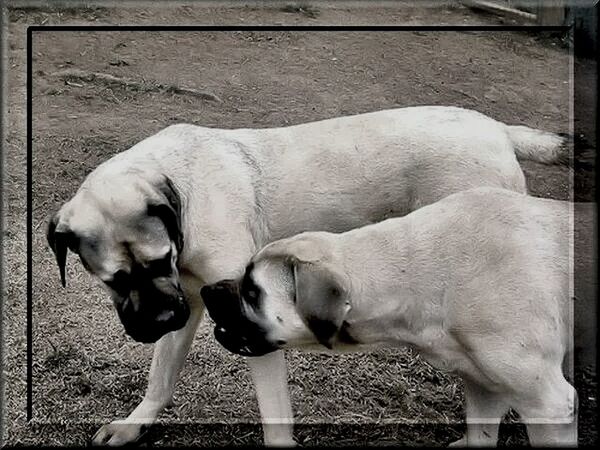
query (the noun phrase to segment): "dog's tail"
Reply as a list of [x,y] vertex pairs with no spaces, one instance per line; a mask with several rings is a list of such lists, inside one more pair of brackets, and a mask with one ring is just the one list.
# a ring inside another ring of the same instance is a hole
[[569,148],[568,144],[570,140],[569,136],[565,134],[548,132],[523,126],[511,126],[507,125],[507,133],[514,146],[515,151],[517,158],[548,164],[567,164],[569,160]]

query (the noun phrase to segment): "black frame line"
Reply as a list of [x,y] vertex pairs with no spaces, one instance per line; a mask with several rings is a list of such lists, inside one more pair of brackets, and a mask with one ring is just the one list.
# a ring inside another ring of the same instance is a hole
[[32,232],[33,228],[32,199],[32,91],[32,31],[28,27],[27,34],[27,154],[26,158],[27,170],[27,222],[26,226],[27,230],[27,275],[26,279],[27,291],[27,399],[27,422],[31,421],[32,417],[32,370],[33,366],[32,343],[32,311],[33,307],[32,298]]
[[348,32],[357,31],[489,31],[566,31],[572,26],[562,25],[462,25],[329,25],[196,25],[91,25],[34,25],[28,27],[28,30],[37,31],[167,31],[344,31]]
[[573,29],[572,25],[554,26],[530,25],[428,25],[421,26],[387,25],[348,26],[344,25],[211,25],[206,26],[146,25],[53,25],[46,26],[36,25],[27,27],[27,184],[27,318],[26,330],[27,342],[27,391],[26,414],[27,422],[32,421],[33,409],[33,385],[32,322],[33,318],[32,285],[32,232],[33,228],[32,199],[32,59],[32,42],[33,32],[89,31],[93,32],[104,31],[153,31],[162,32],[185,31],[226,31],[233,32],[256,31],[293,31],[316,32],[324,31],[357,32],[373,31],[380,32],[422,31],[437,32],[501,32],[528,31],[532,32],[555,31],[565,32]]

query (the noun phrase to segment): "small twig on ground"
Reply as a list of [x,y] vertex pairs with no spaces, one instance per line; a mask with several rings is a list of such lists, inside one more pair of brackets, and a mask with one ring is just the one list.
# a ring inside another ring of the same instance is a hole
[[312,18],[316,18],[320,14],[319,10],[312,6],[308,4],[290,4],[283,6],[280,10],[287,13],[299,13],[307,17]]
[[222,103],[222,100],[214,94],[207,92],[189,88],[152,82],[140,82],[133,80],[114,76],[109,74],[96,72],[88,72],[76,69],[67,69],[51,74],[54,76],[64,79],[66,83],[77,81],[92,83],[96,82],[110,86],[116,86],[144,92],[164,92],[197,97],[207,100]]

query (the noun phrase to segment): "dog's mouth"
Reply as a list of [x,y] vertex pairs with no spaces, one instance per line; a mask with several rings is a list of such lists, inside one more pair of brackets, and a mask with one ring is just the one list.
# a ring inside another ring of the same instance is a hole
[[223,280],[212,285],[206,285],[201,290],[201,295],[210,317],[215,323],[214,334],[216,339],[224,348],[233,353],[244,356],[251,357],[262,356],[278,349],[266,339],[265,332],[262,328],[247,317],[244,312],[245,308],[240,293],[240,280]]
[[133,339],[138,342],[145,343],[154,343],[166,334],[180,329],[185,326],[190,315],[190,309],[186,300],[181,293],[176,298],[172,298],[160,300],[156,300],[149,306],[141,306],[138,310],[134,310],[133,305],[129,298],[124,299],[117,309],[118,314],[127,334]]
[[245,336],[230,332],[225,328],[217,324],[214,329],[214,334],[216,339],[224,348],[233,353],[247,357],[259,357],[277,350],[277,347],[265,340],[258,341],[253,339],[250,339]]

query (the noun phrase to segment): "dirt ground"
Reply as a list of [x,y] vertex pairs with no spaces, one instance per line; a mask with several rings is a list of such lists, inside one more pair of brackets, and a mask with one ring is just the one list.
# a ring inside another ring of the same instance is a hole
[[[10,445],[86,445],[99,425],[126,416],[143,397],[152,347],[132,342],[124,334],[105,292],[91,279],[73,255],[68,262],[68,288],[61,289],[52,254],[45,241],[45,223],[97,164],[170,124],[183,122],[225,128],[279,126],[394,107],[427,104],[455,105],[478,110],[501,121],[569,133],[570,87],[569,54],[559,37],[541,33],[408,31],[398,32],[325,32],[307,31],[249,32],[185,31],[163,32],[36,32],[33,38],[33,422],[25,421],[26,133],[25,122],[26,25],[31,24],[434,24],[499,24],[498,17],[478,14],[447,1],[436,8],[400,3],[371,6],[337,5],[249,7],[168,5],[64,9],[15,8],[7,10],[6,57],[8,91],[4,141],[4,302],[3,307],[4,443]],[[333,356],[288,352],[290,388],[297,423],[296,438],[301,445],[444,445],[459,438],[464,429],[463,393],[459,379],[436,371],[408,351],[381,351],[366,355]],[[258,410],[247,368],[241,358],[228,353],[215,343],[209,321],[202,323],[176,391],[174,404],[144,439],[143,445],[257,445],[262,441]],[[569,167],[522,162],[532,195],[571,200],[573,171]],[[580,372],[576,378],[580,401],[580,443],[597,442],[595,374]],[[522,425],[506,425],[501,428],[502,444],[515,445],[527,442]],[[593,166],[581,165],[579,200],[591,200]],[[107,74],[131,81],[128,85],[111,83],[75,72]],[[194,95],[176,88],[194,89],[211,95]],[[584,239],[591,239],[591,230],[583,230]],[[590,132],[587,145],[596,145]]]

